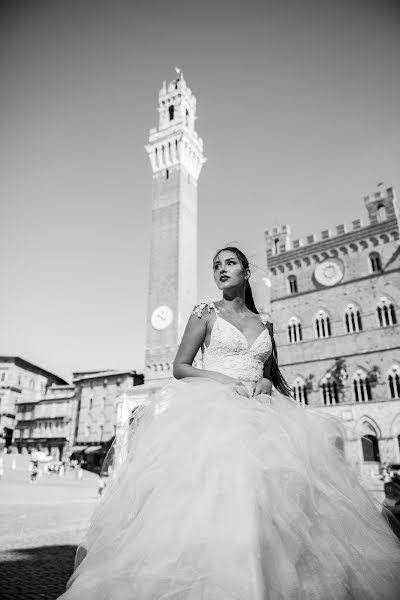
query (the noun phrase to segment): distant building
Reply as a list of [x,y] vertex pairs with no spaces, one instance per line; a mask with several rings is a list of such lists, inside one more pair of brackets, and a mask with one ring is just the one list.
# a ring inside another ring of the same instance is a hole
[[75,413],[75,387],[71,385],[53,385],[46,389],[44,397],[39,397],[37,401],[22,400],[17,403],[17,419],[14,436],[14,443],[19,453],[30,452],[35,449],[43,450],[57,460],[65,459],[71,444],[74,428],[73,418]]
[[76,413],[74,417],[74,424],[75,430],[73,436],[74,443],[70,451],[73,458],[84,458],[91,466],[99,467],[115,436],[117,428],[117,420],[118,402],[121,396],[127,393],[135,387],[143,384],[144,376],[133,371],[103,370],[101,371],[73,373],[73,380],[76,390]]
[[350,231],[340,224],[333,235],[329,230],[323,231],[319,239],[313,234],[305,240],[292,240],[288,225],[265,232],[267,259],[271,280],[271,313],[275,328],[280,364],[298,402],[328,411],[341,419],[346,440],[345,451],[348,458],[366,477],[376,475],[382,464],[400,462],[400,273],[399,218],[394,189],[389,188],[364,198],[369,223],[363,227],[360,220],[354,220]]
[[[18,418],[18,405],[23,403],[32,410],[39,400],[43,398],[48,388],[54,385],[59,386],[68,385],[68,382],[54,374],[43,369],[19,357],[13,356],[0,356],[0,437],[7,448],[11,445]],[[33,424],[31,424],[24,433],[28,439],[34,440],[30,435]]]

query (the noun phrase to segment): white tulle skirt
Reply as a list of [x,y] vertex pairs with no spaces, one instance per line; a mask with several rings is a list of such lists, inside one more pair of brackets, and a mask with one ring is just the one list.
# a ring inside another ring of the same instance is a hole
[[231,386],[197,378],[172,382],[145,408],[136,411],[136,417],[130,428],[126,458],[109,484],[96,509],[84,545],[86,554],[69,581],[63,600],[393,600],[400,598],[400,545],[371,498],[361,486],[338,448],[341,431],[336,420],[281,396],[243,397]]

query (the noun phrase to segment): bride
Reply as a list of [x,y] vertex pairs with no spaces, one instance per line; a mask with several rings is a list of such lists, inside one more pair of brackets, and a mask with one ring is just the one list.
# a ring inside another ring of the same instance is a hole
[[[400,596],[400,544],[339,450],[341,430],[337,420],[312,408],[299,406],[290,396],[290,389],[279,370],[272,326],[256,312],[249,282],[249,263],[242,252],[233,246],[219,251],[213,259],[214,279],[223,296],[220,301],[196,304],[190,317],[174,363],[175,380],[163,388],[148,405],[135,411],[128,433],[125,458],[97,506],[84,543],[77,555],[77,566],[61,599],[69,600],[394,600]],[[202,370],[192,365],[198,349],[202,350]],[[272,383],[278,392],[271,396]]]

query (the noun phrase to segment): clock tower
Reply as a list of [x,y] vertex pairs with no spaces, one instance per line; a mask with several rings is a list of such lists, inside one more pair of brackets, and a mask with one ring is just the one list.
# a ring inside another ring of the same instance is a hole
[[202,166],[205,161],[203,154],[203,142],[195,130],[196,110],[196,99],[187,85],[182,72],[176,68],[177,77],[167,85],[165,81],[159,93],[158,105],[159,119],[158,127],[150,129],[149,142],[146,147],[152,170],[152,221],[148,305],[148,315],[145,368],[146,381],[164,379],[172,376],[172,365],[187,319],[197,299],[197,185]]

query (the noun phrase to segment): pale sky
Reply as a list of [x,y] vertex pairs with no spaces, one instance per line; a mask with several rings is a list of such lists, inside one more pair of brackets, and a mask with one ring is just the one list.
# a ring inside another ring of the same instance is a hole
[[206,162],[199,180],[199,299],[219,298],[212,279],[211,259],[216,249],[232,241],[241,247],[261,270],[254,270],[252,278],[259,300],[264,292],[259,280],[265,275],[264,231],[275,225],[290,223],[294,239],[365,216],[362,195],[374,192],[378,181],[396,188],[400,196],[400,9],[390,0],[268,0],[180,2],[99,0],[3,1],[0,16],[0,252],[1,270],[0,319],[0,354],[15,354],[69,379],[73,370],[112,368],[144,370],[147,287],[151,210],[151,169],[144,149],[150,128],[158,125],[157,100],[162,81],[174,79],[174,66],[180,66],[198,102],[197,132],[203,139]]

